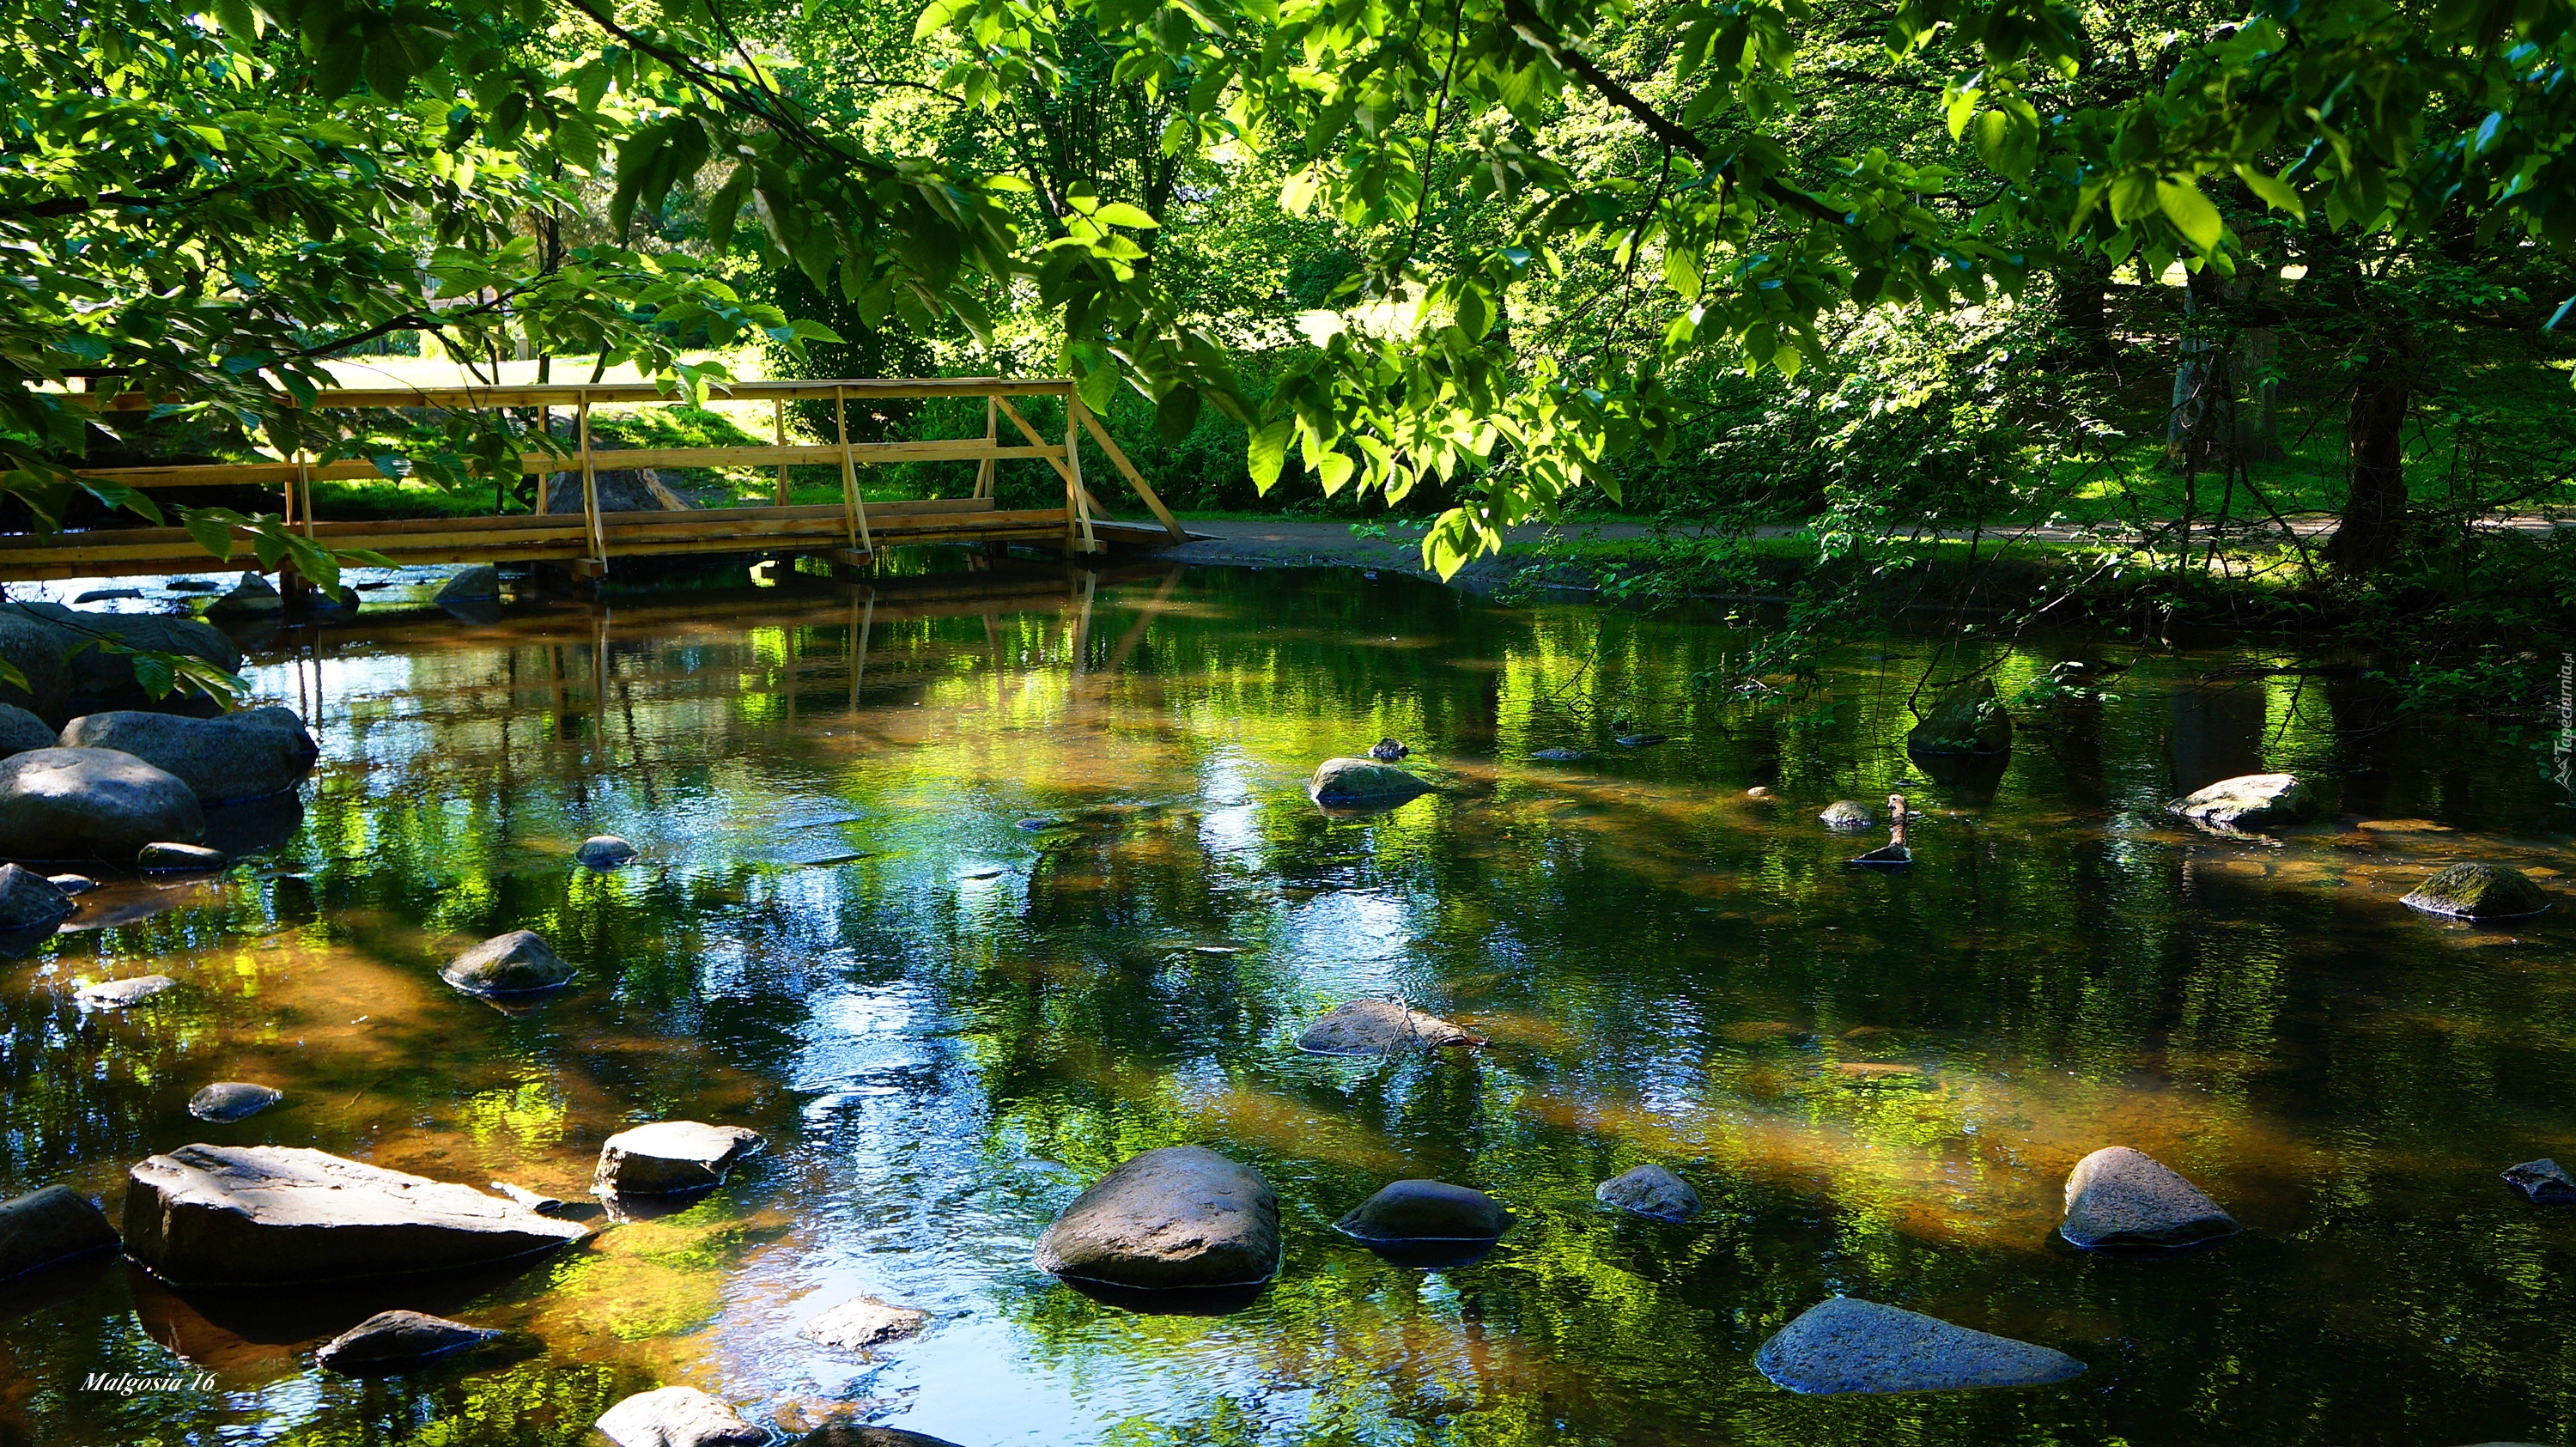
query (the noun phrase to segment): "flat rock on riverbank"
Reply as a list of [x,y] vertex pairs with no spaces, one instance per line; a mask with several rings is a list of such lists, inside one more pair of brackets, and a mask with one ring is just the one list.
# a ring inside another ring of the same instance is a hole
[[584,1226],[543,1216],[466,1186],[400,1173],[306,1148],[193,1144],[147,1159],[130,1169],[123,1228],[129,1255],[161,1277],[179,1286],[272,1285],[342,1281],[457,1270],[551,1251],[586,1235]]

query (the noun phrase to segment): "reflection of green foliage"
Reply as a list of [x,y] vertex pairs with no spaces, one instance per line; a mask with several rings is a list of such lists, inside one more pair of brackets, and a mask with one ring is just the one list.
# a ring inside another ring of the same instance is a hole
[[369,1447],[396,1439],[407,1447],[568,1447],[597,1441],[591,1424],[620,1398],[653,1385],[612,1367],[538,1361],[487,1374],[475,1374],[447,1384],[424,1387],[400,1378],[376,1388],[397,1399],[389,1416],[406,1424],[397,1439],[387,1438],[372,1427],[349,1423],[298,1428],[272,1440],[279,1447]]

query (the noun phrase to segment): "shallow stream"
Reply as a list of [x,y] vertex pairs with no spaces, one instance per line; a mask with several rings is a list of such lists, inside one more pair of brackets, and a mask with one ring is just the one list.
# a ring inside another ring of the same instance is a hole
[[[254,651],[257,694],[306,712],[325,752],[301,805],[240,826],[277,842],[210,884],[112,886],[73,930],[0,968],[0,1196],[63,1180],[118,1208],[131,1163],[189,1141],[309,1145],[433,1177],[583,1196],[601,1139],[630,1122],[677,1116],[758,1128],[770,1150],[708,1200],[495,1280],[435,1281],[342,1296],[174,1295],[120,1261],[11,1297],[0,1322],[0,1443],[573,1444],[623,1394],[686,1381],[789,1433],[849,1416],[991,1444],[1314,1444],[2444,1443],[2566,1440],[2576,1413],[2576,1212],[2526,1204],[2495,1173],[2540,1155],[2576,1161],[2576,983],[2566,906],[2518,929],[2480,930],[2413,915],[2397,898],[2452,858],[2517,864],[2557,892],[2572,823],[2545,749],[2468,723],[2398,720],[2364,682],[2255,652],[2107,648],[2110,698],[2029,709],[2000,777],[1926,779],[1900,744],[1928,644],[1900,637],[1847,648],[1803,703],[1702,692],[1759,638],[1723,620],[1492,604],[1414,581],[1333,572],[1199,570],[1036,582],[978,597],[788,586],[527,606],[490,622],[372,613]],[[1031,1266],[1033,1237],[1087,1183],[1138,1149],[1210,1144],[1262,1169],[1283,1198],[1286,1269],[1251,1308],[1220,1317],[1138,1315],[1070,1292]],[[1753,1351],[1789,1317],[1842,1292],[2063,1349],[2091,1368],[2065,1387],[1881,1398],[1800,1398],[1754,1372]],[[2219,1250],[2154,1262],[2083,1256],[2052,1240],[2065,1170],[2105,1144],[2138,1146],[2194,1178],[2249,1228]],[[1519,1223],[1482,1262],[1438,1273],[1386,1265],[1328,1223],[1396,1177],[1440,1177],[1501,1196]],[[388,1304],[510,1329],[508,1349],[430,1373],[367,1384],[314,1369],[317,1341]],[[1490,1035],[1490,1048],[1375,1062],[1301,1056],[1290,1042],[1318,1013],[1352,996],[1397,997]],[[2264,767],[2316,782],[2333,820],[2272,845],[2181,830],[2158,807],[2181,791]],[[572,992],[512,1014],[447,989],[435,970],[467,943],[526,926],[583,970]],[[1441,791],[1374,818],[1326,818],[1302,790],[1319,760],[1402,738]],[[1903,789],[1923,811],[1909,872],[1856,872],[1817,808]],[[799,1340],[805,1319],[859,1292],[933,1312],[931,1329],[866,1361]],[[1647,1160],[1672,1165],[1712,1207],[1686,1227],[1605,1213],[1594,1183]],[[190,1119],[189,1095],[221,1078],[276,1085],[286,1102],[232,1126]],[[119,1013],[78,1009],[81,982],[160,971],[185,988]],[[573,845],[599,831],[633,839],[644,858],[603,875],[573,865]],[[2002,660],[2007,695],[2081,649],[2033,640]],[[92,1372],[211,1376],[133,1395],[83,1388]]]

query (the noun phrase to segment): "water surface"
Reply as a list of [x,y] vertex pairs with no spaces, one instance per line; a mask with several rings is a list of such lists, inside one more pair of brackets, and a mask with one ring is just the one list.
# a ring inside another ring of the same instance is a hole
[[[2296,658],[2032,640],[2002,652],[2007,694],[2071,655],[2133,664],[2101,701],[2031,709],[1999,775],[1927,779],[1900,746],[1929,644],[1898,637],[1842,650],[1816,696],[1791,702],[1715,688],[1760,634],[1716,619],[1493,604],[1410,581],[1327,572],[1203,570],[1024,582],[977,597],[840,593],[817,580],[516,608],[494,622],[384,615],[258,644],[255,686],[315,719],[325,758],[294,808],[232,822],[259,851],[213,884],[115,886],[74,930],[4,966],[0,1192],[66,1181],[119,1207],[128,1164],[191,1140],[312,1146],[435,1177],[581,1196],[603,1137],[656,1117],[752,1125],[772,1149],[709,1200],[496,1280],[405,1284],[350,1299],[169,1292],[119,1263],[14,1295],[0,1324],[0,1442],[573,1444],[624,1393],[691,1382],[784,1432],[849,1415],[985,1444],[2068,1443],[2563,1441],[2576,1399],[2567,1292],[2576,1217],[2523,1204],[2494,1172],[2542,1154],[2576,1160],[2576,1001],[2561,918],[2500,932],[2415,917],[2396,898],[2453,857],[2521,864],[2555,890],[2570,817],[2529,742],[2453,721],[2401,722],[2355,677],[2249,671]],[[1136,1315],[1063,1289],[1029,1264],[1034,1235],[1086,1184],[1138,1149],[1212,1144],[1264,1170],[1284,1200],[1286,1270],[1252,1308],[1218,1318]],[[2063,1349],[2092,1369],[2062,1388],[1880,1399],[1793,1397],[1750,1367],[1764,1337],[1829,1294],[1863,1295]],[[2065,1170],[2103,1144],[2141,1147],[2195,1178],[2249,1227],[2221,1250],[2149,1262],[2082,1256],[2052,1241]],[[1327,1228],[1383,1182],[1414,1175],[1491,1190],[1520,1222],[1483,1262],[1438,1273],[1389,1266]],[[310,1366],[317,1341],[385,1304],[441,1311],[516,1333],[506,1352],[392,1382],[350,1383]],[[1491,1049],[1376,1063],[1302,1057],[1289,1043],[1323,1009],[1357,995],[1402,998],[1492,1036]],[[2259,766],[2310,776],[2334,817],[2273,846],[2179,831],[2157,807],[2180,791]],[[517,1014],[448,991],[435,969],[467,943],[525,926],[582,968],[574,991]],[[1331,819],[1302,794],[1317,761],[1403,738],[1441,791],[1386,815]],[[1904,788],[1926,810],[1910,873],[1857,873],[1815,810]],[[805,1319],[861,1291],[934,1313],[928,1333],[863,1361],[799,1341]],[[1649,1160],[1692,1179],[1712,1209],[1679,1228],[1605,1214],[1593,1184]],[[275,1084],[288,1102],[233,1126],[190,1120],[188,1096],[218,1078]],[[79,983],[159,970],[185,989],[123,1014],[82,1014]],[[205,1371],[211,1390],[85,1392],[88,1373]],[[624,834],[644,858],[608,875],[577,869],[570,850],[592,832]]]

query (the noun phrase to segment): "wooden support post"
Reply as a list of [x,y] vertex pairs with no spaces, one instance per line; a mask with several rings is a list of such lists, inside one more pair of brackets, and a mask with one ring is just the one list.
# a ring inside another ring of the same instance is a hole
[[1077,397],[1068,392],[1065,399],[1067,408],[1065,435],[1069,550],[1088,554],[1101,550],[1094,533],[1090,494],[1082,482],[1079,442],[1080,433],[1079,410],[1082,405]]
[[608,570],[604,533],[597,501],[594,460],[591,443],[589,424],[590,400],[586,392],[580,396],[578,416],[579,443],[583,499],[590,546],[600,574],[605,574]]
[[[1064,459],[1048,455],[1047,460],[1067,482],[1069,493],[1078,490],[1095,510],[1105,512],[1082,485],[1077,474]],[[1035,446],[1043,447],[1047,445],[1043,437],[1008,401],[997,399],[1000,409]]]
[[[872,628],[874,599],[874,593],[872,588],[864,600],[864,613],[857,618],[854,629],[854,650],[850,688],[850,707],[854,713],[859,708]],[[860,610],[854,605],[854,614]]]
[[[777,469],[776,506],[789,506],[791,501],[790,469],[788,464],[781,462]],[[778,399],[773,402],[774,414],[774,444],[782,447],[786,445],[784,418],[784,399]]]
[[1097,418],[1076,396],[1071,403],[1085,426],[1115,467],[1125,478],[1175,542],[1187,542],[1187,534],[1126,456],[1115,444]]
[[[979,462],[974,497],[984,499],[993,498],[997,481],[997,458],[987,455]],[[997,429],[998,415],[997,398],[988,395],[985,440],[988,450],[997,445],[998,439]]]
[[836,386],[834,395],[836,428],[840,447],[844,487],[844,508],[852,548],[873,556],[873,547],[855,470],[855,461],[847,431],[844,389]]

